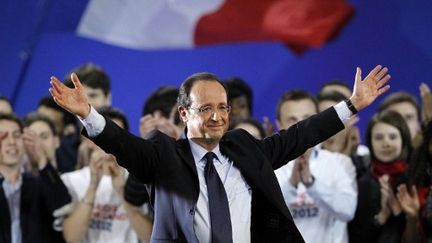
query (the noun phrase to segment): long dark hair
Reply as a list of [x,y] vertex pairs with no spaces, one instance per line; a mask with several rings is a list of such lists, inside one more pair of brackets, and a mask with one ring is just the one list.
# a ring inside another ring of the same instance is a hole
[[366,143],[370,151],[372,161],[376,161],[377,159],[372,146],[372,130],[374,126],[378,123],[384,123],[392,126],[396,128],[399,132],[401,136],[402,140],[402,148],[401,153],[398,159],[407,161],[410,156],[412,149],[410,132],[408,127],[405,121],[401,115],[397,112],[388,110],[383,111],[378,113],[374,115],[368,125],[366,132]]
[[418,186],[423,187],[431,185],[432,181],[432,152],[430,148],[432,145],[432,121],[430,121],[422,132],[423,135],[422,142],[419,147],[415,148],[415,149],[410,160],[410,165],[408,173],[409,179],[409,184]]

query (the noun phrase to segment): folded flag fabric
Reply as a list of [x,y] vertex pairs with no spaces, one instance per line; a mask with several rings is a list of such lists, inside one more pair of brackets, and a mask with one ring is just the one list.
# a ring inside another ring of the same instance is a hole
[[258,41],[277,41],[284,42],[298,52],[311,47],[319,47],[336,34],[353,13],[353,8],[343,0],[255,0],[251,1],[241,0],[101,0],[91,0],[86,8],[79,24],[77,32],[81,36],[124,47],[137,49],[166,48],[188,48],[201,45]]

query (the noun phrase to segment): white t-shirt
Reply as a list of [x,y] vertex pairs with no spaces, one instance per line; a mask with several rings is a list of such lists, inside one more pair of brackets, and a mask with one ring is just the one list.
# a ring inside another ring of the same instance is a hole
[[296,225],[304,238],[306,243],[348,243],[347,222],[353,218],[355,212],[357,201],[357,188],[355,168],[350,158],[344,155],[316,148],[315,147],[311,154],[309,161],[310,170],[316,181],[307,189],[301,182],[296,189],[289,181],[295,161],[292,161],[275,171],[277,177],[286,203],[294,219]]
[[[96,193],[95,201],[92,214],[90,221],[89,228],[83,241],[83,243],[104,243],[108,242],[113,243],[134,243],[138,242],[138,238],[130,223],[121,199],[117,194],[112,186],[111,177],[103,175],[100,181]],[[63,174],[61,177],[64,183],[68,189],[71,196],[73,205],[77,206],[84,196],[88,188],[90,181],[90,169],[88,166],[79,170]]]

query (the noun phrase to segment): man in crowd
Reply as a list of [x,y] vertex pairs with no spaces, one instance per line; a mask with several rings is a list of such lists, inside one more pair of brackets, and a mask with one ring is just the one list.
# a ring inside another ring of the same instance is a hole
[[[353,218],[356,209],[357,197],[356,171],[351,159],[346,155],[322,149],[317,146],[307,150],[302,156],[275,171],[286,203],[292,214],[295,222],[306,242],[337,243],[348,243],[347,222]],[[302,120],[309,118],[318,112],[318,105],[316,99],[306,91],[300,90],[293,90],[285,93],[279,101],[277,108],[277,125],[279,129],[286,129]]]
[[[47,243],[51,242],[55,243],[63,241],[60,233],[54,231],[53,227],[54,217],[57,212],[61,211],[63,207],[69,203],[71,199],[65,186],[62,182],[57,172],[49,161],[43,149],[41,141],[34,131],[28,128],[23,131],[21,121],[15,116],[11,114],[0,114],[0,242]],[[21,163],[25,150],[28,156],[36,161],[39,169],[39,175],[36,177],[28,173],[23,173],[21,169],[22,165]]]

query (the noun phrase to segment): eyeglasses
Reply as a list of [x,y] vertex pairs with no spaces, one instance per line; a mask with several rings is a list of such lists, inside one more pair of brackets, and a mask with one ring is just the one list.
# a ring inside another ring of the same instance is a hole
[[220,114],[226,115],[230,113],[231,109],[231,106],[227,105],[220,105],[216,107],[208,105],[207,106],[203,106],[198,108],[190,107],[188,108],[197,111],[199,114],[204,115],[211,115],[215,113],[216,111]]

